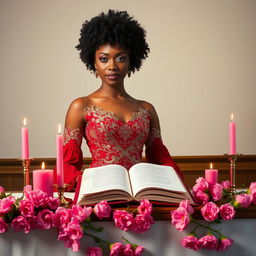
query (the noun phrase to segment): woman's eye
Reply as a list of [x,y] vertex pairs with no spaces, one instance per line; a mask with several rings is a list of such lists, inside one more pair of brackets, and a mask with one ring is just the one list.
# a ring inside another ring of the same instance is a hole
[[109,60],[105,57],[100,57],[99,59],[100,61],[105,63],[106,62]]
[[124,62],[126,59],[126,57],[124,56],[120,56],[117,58],[117,62]]

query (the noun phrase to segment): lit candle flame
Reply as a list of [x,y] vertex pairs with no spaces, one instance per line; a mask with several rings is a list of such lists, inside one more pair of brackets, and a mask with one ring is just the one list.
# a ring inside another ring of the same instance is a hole
[[231,122],[233,122],[234,118],[234,114],[232,112],[231,114]]
[[58,124],[58,133],[60,136],[61,132],[61,124]]
[[26,128],[26,124],[27,122],[25,117],[23,120],[23,124]]
[[213,165],[214,164],[210,163],[210,169],[213,169]]
[[45,164],[46,163],[42,162],[42,169],[45,169]]

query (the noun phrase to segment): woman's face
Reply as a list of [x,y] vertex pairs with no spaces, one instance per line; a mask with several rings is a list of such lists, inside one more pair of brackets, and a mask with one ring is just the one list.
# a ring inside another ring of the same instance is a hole
[[110,85],[122,84],[125,77],[128,71],[129,65],[129,55],[127,50],[123,49],[119,44],[114,45],[106,44],[101,46],[96,50],[95,55],[95,67],[97,72],[103,83]]

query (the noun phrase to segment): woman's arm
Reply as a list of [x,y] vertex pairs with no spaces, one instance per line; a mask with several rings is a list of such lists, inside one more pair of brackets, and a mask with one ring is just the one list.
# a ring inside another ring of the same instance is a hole
[[84,119],[84,108],[85,104],[83,98],[78,98],[72,102],[67,112],[65,121],[64,140],[64,150],[63,148],[64,156],[64,182],[69,185],[67,190],[70,191],[74,189],[76,185],[78,177],[82,174],[83,156],[81,148],[82,140],[84,133],[85,122]]
[[170,166],[174,168],[178,175],[183,179],[184,179],[183,175],[181,171],[177,165],[173,160],[168,150],[163,143],[161,136],[160,125],[159,119],[156,111],[154,107],[154,106],[149,103],[144,103],[144,106],[149,110],[151,119],[150,122],[150,130],[148,138],[146,142],[146,158],[148,162],[157,164]]

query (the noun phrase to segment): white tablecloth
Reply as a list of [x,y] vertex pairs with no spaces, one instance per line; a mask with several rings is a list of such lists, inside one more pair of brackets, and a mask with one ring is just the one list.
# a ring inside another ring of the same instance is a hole
[[[220,252],[205,250],[195,251],[183,248],[180,244],[181,238],[187,234],[186,231],[180,232],[175,229],[170,223],[170,221],[155,221],[150,230],[143,234],[139,234],[132,232],[125,232],[116,228],[113,222],[108,221],[102,222],[95,222],[97,226],[103,226],[104,230],[100,236],[102,238],[112,242],[123,242],[121,236],[126,237],[130,242],[143,245],[146,250],[143,254],[143,256],[196,256],[210,255],[256,256],[256,219],[233,219],[235,220],[225,222],[221,225],[223,234],[233,239],[235,244],[225,252]],[[59,256],[57,255],[63,256],[67,255],[71,256],[85,256],[88,246],[95,246],[94,241],[89,237],[83,237],[81,240],[81,248],[79,253],[73,253],[70,249],[66,249],[63,241],[58,241],[57,239],[58,235],[57,230],[32,230],[28,235],[21,232],[14,232],[11,228],[8,233],[0,234],[0,256]],[[72,198],[73,194],[66,193],[66,196]]]
[[[256,219],[237,219],[232,221],[227,222],[222,225],[224,234],[231,237],[234,241],[234,245],[230,249],[225,252],[208,251],[204,250],[196,252],[188,249],[182,248],[179,243],[182,236],[183,236],[187,233],[178,231],[167,221],[156,221],[156,222],[149,231],[143,234],[136,234],[132,232],[125,232],[117,229],[112,222],[97,222],[97,225],[106,227],[101,237],[113,242],[120,241],[122,235],[132,242],[143,245],[146,249],[144,256],[183,256],[187,255],[192,256],[207,255],[252,256],[256,255],[256,238],[255,234],[256,230]],[[57,241],[57,231],[53,230],[34,230],[27,234],[20,232],[16,233],[11,230],[8,233],[0,234],[0,256],[41,256],[62,255],[60,256],[68,255],[85,256],[86,248],[94,243],[90,237],[83,237],[81,240],[81,247],[80,252],[74,253],[69,249],[65,249],[63,241]]]

